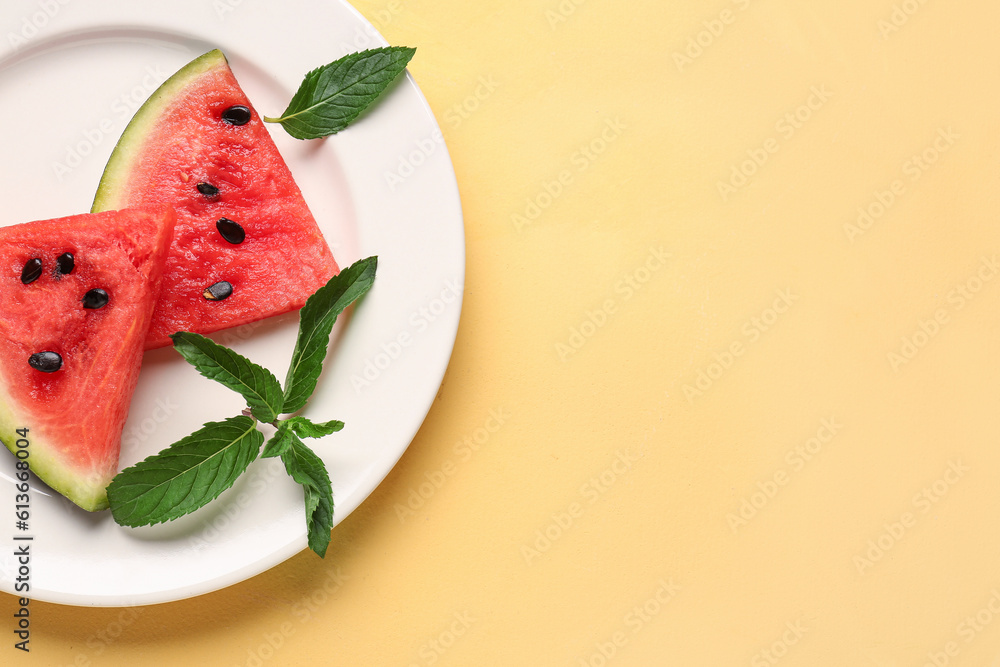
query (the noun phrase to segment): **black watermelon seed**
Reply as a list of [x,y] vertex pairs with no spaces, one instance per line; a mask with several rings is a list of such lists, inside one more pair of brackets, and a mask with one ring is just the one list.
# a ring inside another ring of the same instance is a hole
[[199,182],[196,186],[197,190],[202,194],[206,196],[215,196],[219,194],[219,188],[209,183],[203,182]]
[[240,224],[227,218],[223,217],[218,220],[216,224],[218,230],[222,237],[228,242],[232,244],[241,244],[245,239],[245,231]]
[[105,307],[109,301],[109,295],[104,289],[96,288],[88,291],[82,299],[83,307],[87,309],[99,309]]
[[42,272],[42,261],[38,258],[32,258],[26,262],[22,270],[21,277],[21,282],[26,285],[32,283],[40,277]]
[[240,126],[247,124],[251,119],[251,113],[249,108],[243,105],[235,105],[228,108],[223,112],[221,117],[223,121],[231,125]]
[[220,281],[207,288],[203,293],[204,299],[215,301],[220,301],[229,297],[233,292],[233,287],[228,281]]
[[56,271],[57,275],[68,275],[75,269],[75,261],[74,256],[68,252],[61,255],[57,259],[57,264]]
[[57,371],[61,368],[63,361],[62,357],[58,353],[50,351],[44,351],[30,355],[28,362],[31,367],[39,371],[47,373],[52,373]]

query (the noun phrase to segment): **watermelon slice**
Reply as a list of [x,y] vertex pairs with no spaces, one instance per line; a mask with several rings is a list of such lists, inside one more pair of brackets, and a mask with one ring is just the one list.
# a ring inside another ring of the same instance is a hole
[[147,340],[147,349],[170,344],[169,334],[182,330],[205,334],[301,308],[308,297],[340,270],[319,228],[263,122],[239,86],[223,54],[216,49],[192,61],[166,81],[136,113],[114,149],[101,180],[93,208],[93,212],[150,204],[169,204],[177,209],[177,225],[164,276],[164,285]]
[[161,208],[79,215],[0,228],[0,439],[14,454],[26,449],[29,468],[43,481],[81,507],[93,511],[108,507],[105,489],[117,470],[121,436],[140,368],[145,338],[159,290],[175,219],[171,208]]

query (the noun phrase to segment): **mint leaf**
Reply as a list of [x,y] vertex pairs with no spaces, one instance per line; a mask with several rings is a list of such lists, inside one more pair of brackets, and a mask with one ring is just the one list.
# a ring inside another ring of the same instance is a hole
[[261,458],[271,458],[281,456],[291,445],[295,434],[289,427],[287,420],[278,421],[277,430],[273,436],[267,442],[261,454]]
[[406,66],[415,53],[415,49],[404,47],[383,47],[350,54],[308,73],[282,115],[278,118],[264,117],[263,121],[280,123],[291,136],[300,139],[313,139],[335,134],[345,128],[373,103]]
[[340,312],[370,289],[374,280],[377,264],[377,256],[358,261],[335,276],[309,298],[300,312],[300,326],[290,366],[286,375],[282,413],[293,413],[304,407],[309,397],[313,393],[325,359],[332,328]]
[[280,456],[287,451],[297,436],[301,438],[316,438],[325,436],[341,430],[344,426],[344,422],[335,420],[317,424],[306,418],[301,416],[288,418],[277,423],[277,431],[267,443],[261,455],[263,459]]
[[298,483],[303,486],[305,507],[308,531],[308,545],[319,557],[324,557],[331,538],[334,506],[331,482],[322,460],[293,433],[289,432],[290,444],[281,456],[287,473]]
[[315,423],[305,417],[297,416],[282,421],[280,425],[283,426],[287,424],[299,437],[306,438],[319,438],[339,431],[343,429],[344,425],[342,421],[334,420],[321,423]]
[[204,376],[220,383],[240,393],[246,400],[253,414],[258,420],[268,423],[273,422],[281,412],[283,398],[281,385],[270,371],[258,365],[234,351],[198,334],[186,332],[178,332],[171,335],[175,349]]
[[118,524],[128,526],[150,525],[176,519],[205,505],[231,486],[257,456],[264,439],[252,417],[239,416],[220,422],[212,422],[164,450],[119,473],[112,481],[107,490],[112,515]]

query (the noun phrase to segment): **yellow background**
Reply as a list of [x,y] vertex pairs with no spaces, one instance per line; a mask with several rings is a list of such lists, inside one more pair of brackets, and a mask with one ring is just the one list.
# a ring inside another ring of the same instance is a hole
[[990,0],[693,1],[499,0],[354,0],[390,43],[419,48],[410,68],[442,125],[464,203],[468,259],[465,302],[455,351],[438,399],[408,452],[373,495],[336,529],[325,561],[307,552],[249,581],[196,599],[135,609],[85,609],[34,602],[31,656],[0,646],[1,664],[88,665],[656,665],[1000,666],[1000,362],[997,198],[1000,5]]

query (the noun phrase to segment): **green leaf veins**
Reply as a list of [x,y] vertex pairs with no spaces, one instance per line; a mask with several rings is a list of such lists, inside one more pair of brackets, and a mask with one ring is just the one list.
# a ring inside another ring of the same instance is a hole
[[289,447],[280,455],[287,473],[303,487],[306,518],[308,529],[308,543],[311,550],[324,557],[330,541],[334,507],[331,481],[322,460],[292,432]]
[[373,283],[377,266],[377,257],[373,256],[359,261],[342,271],[311,296],[300,312],[300,326],[290,366],[285,380],[283,413],[293,413],[301,409],[315,389],[327,352],[330,334],[339,314],[348,306],[368,291]]
[[282,387],[271,372],[232,350],[198,334],[187,332],[178,332],[170,336],[174,343],[174,348],[205,377],[216,381],[238,392],[246,399],[253,414],[259,421],[267,423],[273,422],[281,412],[283,401]]
[[264,439],[253,418],[245,416],[238,416],[219,422],[211,422],[162,451],[119,473],[112,481],[107,490],[113,518],[121,525],[132,526],[151,525],[175,519],[205,505],[231,486],[257,456]]
[[350,54],[308,73],[282,115],[276,118],[264,117],[265,122],[280,123],[291,136],[300,139],[314,139],[334,134],[344,129],[372,104],[403,71],[415,53],[415,49],[406,47],[383,47]]

